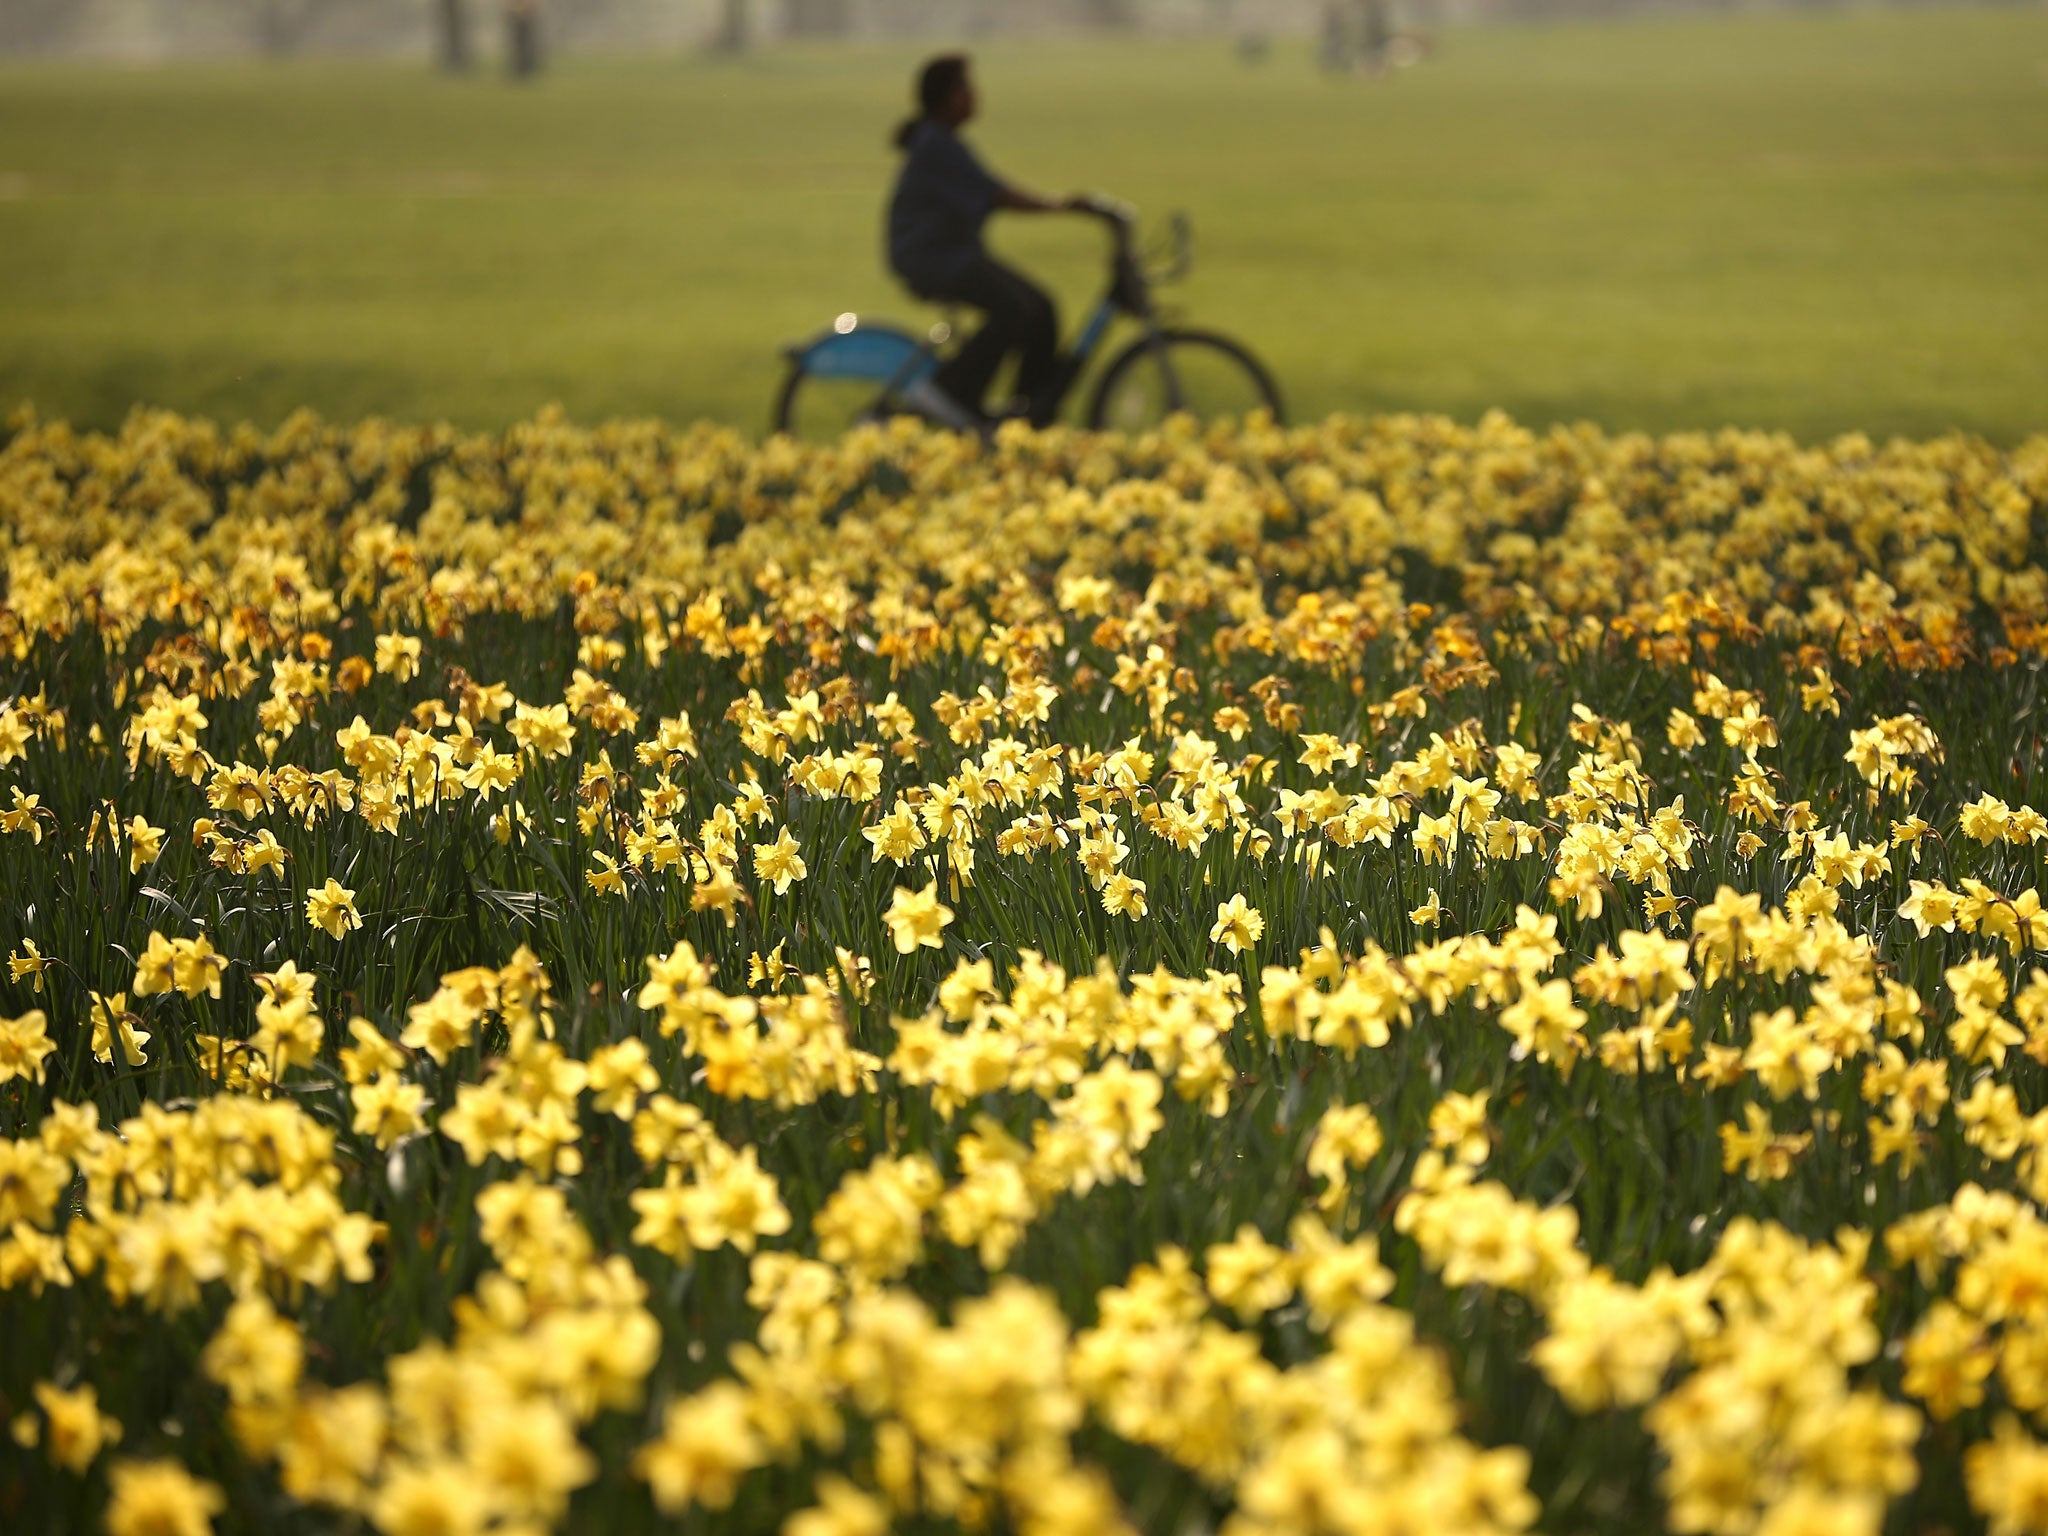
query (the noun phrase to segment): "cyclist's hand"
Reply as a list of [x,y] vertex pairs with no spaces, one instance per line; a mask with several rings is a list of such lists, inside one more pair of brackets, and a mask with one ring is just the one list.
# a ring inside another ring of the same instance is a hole
[[1107,219],[1113,222],[1129,222],[1133,213],[1128,205],[1102,194],[1080,193],[1069,198],[1067,204],[1070,209]]

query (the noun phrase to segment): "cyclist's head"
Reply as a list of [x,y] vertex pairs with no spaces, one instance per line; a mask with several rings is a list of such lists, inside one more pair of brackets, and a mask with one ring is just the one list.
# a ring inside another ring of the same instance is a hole
[[904,123],[896,133],[896,142],[902,147],[918,123],[929,120],[956,127],[970,119],[975,111],[976,98],[969,70],[969,59],[965,54],[951,53],[933,57],[920,69],[916,84],[918,114]]

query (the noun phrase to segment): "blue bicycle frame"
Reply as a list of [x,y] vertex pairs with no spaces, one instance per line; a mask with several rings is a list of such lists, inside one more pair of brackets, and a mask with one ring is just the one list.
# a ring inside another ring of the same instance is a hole
[[887,324],[862,324],[851,314],[841,316],[834,328],[787,350],[789,360],[814,378],[872,380],[886,391],[898,389],[936,371],[940,360],[932,341],[920,342],[901,329]]
[[[865,322],[846,314],[829,330],[786,350],[790,362],[814,378],[873,381],[884,397],[936,372],[942,359],[937,348],[945,337],[920,341],[901,328],[884,322]],[[1097,302],[1062,361],[1069,379],[1078,374],[1099,347],[1115,317],[1116,305],[1108,295]]]

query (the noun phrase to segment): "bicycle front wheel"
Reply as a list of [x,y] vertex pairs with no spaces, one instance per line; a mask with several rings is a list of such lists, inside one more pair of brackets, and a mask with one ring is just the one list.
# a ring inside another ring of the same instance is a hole
[[1204,422],[1227,418],[1241,420],[1253,410],[1264,409],[1279,423],[1283,415],[1279,390],[1262,364],[1238,343],[1212,332],[1172,329],[1137,339],[1112,361],[1097,384],[1088,412],[1088,424],[1095,429],[1134,432],[1155,429],[1175,412],[1185,412]]

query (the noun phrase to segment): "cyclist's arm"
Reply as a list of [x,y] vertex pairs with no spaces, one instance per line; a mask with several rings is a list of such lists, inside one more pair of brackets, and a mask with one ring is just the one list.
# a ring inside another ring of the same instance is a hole
[[1004,210],[1031,213],[1052,213],[1084,210],[1088,201],[1084,195],[1078,195],[1057,199],[1049,199],[1016,187],[1005,185],[998,188],[996,206]]

